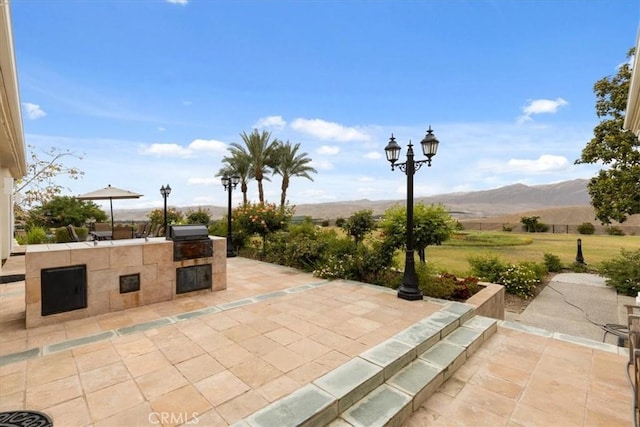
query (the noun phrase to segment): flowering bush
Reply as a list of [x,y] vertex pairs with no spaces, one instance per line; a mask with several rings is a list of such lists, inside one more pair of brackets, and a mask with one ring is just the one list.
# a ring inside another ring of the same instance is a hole
[[421,264],[416,267],[419,286],[424,295],[436,298],[461,301],[465,301],[479,291],[478,278],[474,277],[467,277],[463,279],[459,279],[453,274],[445,272],[438,274],[435,267],[430,264]]
[[535,288],[540,281],[535,270],[524,264],[513,264],[508,266],[502,271],[498,280],[498,283],[506,287],[506,292],[517,295],[521,297],[526,298],[533,296]]
[[340,256],[330,255],[325,258],[324,262],[319,265],[319,268],[313,271],[314,276],[326,279],[338,279],[346,277],[351,261],[352,255]]
[[273,203],[254,203],[248,202],[247,204],[235,208],[232,213],[232,219],[234,226],[242,229],[248,234],[258,234],[264,238],[266,235],[284,228],[290,220],[292,216],[292,208],[287,207],[282,210]]

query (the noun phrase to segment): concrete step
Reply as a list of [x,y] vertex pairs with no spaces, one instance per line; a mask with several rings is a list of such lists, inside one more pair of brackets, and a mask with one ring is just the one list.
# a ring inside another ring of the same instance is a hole
[[368,425],[376,425],[379,421],[388,420],[379,425],[384,425],[393,420],[405,420],[417,408],[416,402],[424,399],[466,360],[467,353],[475,350],[489,329],[497,330],[496,320],[474,316],[474,308],[469,305],[454,302],[445,304],[441,310],[427,317],[286,397],[274,402],[236,424],[238,426],[281,426]]
[[497,320],[475,316],[453,331],[446,337],[422,353],[414,360],[400,370],[382,385],[353,405],[330,424],[331,427],[348,426],[360,427],[385,426],[401,426],[424,402],[430,396],[475,352],[488,337],[497,331]]

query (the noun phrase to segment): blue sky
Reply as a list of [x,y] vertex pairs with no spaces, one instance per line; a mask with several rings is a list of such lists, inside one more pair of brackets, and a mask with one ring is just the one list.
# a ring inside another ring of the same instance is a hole
[[[313,180],[293,179],[287,195],[292,204],[364,199],[404,199],[407,179],[399,170],[392,172],[383,151],[392,132],[405,153],[409,139],[418,144],[430,124],[441,143],[432,167],[419,170],[415,176],[415,196],[488,189],[516,183],[534,185],[595,176],[598,165],[574,165],[597,123],[593,84],[604,76],[613,75],[637,40],[640,6],[637,1],[380,1],[46,0],[13,0],[11,6],[16,56],[26,142],[41,151],[52,146],[82,154],[82,160],[67,157],[66,164],[79,166],[86,174],[80,181],[60,180],[71,196],[111,185],[144,194],[142,199],[119,201],[114,208],[161,207],[160,186],[171,184],[170,206],[226,205],[227,197],[216,174],[230,142],[241,142],[239,134],[256,128],[270,130],[273,138],[300,144],[318,171]],[[281,177],[265,183],[266,199],[279,202]],[[257,201],[257,185],[250,182],[249,198]],[[233,204],[240,202],[240,191],[235,191]]]

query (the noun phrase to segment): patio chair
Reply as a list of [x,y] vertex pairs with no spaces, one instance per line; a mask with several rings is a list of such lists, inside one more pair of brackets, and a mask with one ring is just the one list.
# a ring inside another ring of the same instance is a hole
[[[640,416],[640,387],[639,389],[640,380],[640,314],[629,314],[628,319],[628,329],[629,333],[628,337],[629,345],[629,360],[627,366],[627,372],[633,391],[633,401],[634,409],[633,413],[634,419],[634,426],[637,427]],[[640,307],[636,306],[627,306],[628,311],[640,310]],[[634,369],[631,371],[631,366]]]
[[133,228],[125,226],[126,227],[116,227],[113,231],[112,236],[112,240],[125,239],[129,239],[133,238]]
[[76,232],[75,227],[71,224],[70,224],[66,226],[66,228],[71,242],[79,242],[80,240],[77,233]]
[[111,231],[111,226],[109,223],[105,223],[101,222],[102,223],[94,223],[94,231]]
[[141,223],[139,224],[138,225],[135,233],[135,237],[138,238],[145,237],[145,231],[148,224],[149,223]]

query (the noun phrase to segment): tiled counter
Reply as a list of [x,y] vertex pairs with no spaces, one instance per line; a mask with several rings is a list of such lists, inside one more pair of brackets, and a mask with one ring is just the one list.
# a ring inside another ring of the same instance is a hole
[[[25,255],[26,277],[25,301],[26,305],[26,324],[27,328],[81,318],[169,300],[185,295],[226,289],[226,238],[210,236],[213,244],[213,257],[203,258],[173,262],[173,242],[162,238],[116,240],[114,241],[87,242],[29,245]],[[53,314],[43,313],[42,294],[42,275],[50,276],[52,271],[65,270],[75,268],[81,270],[81,275],[86,274],[86,308],[79,308]],[[176,268],[207,264],[211,263],[211,289],[201,290],[180,294],[176,294]]]

